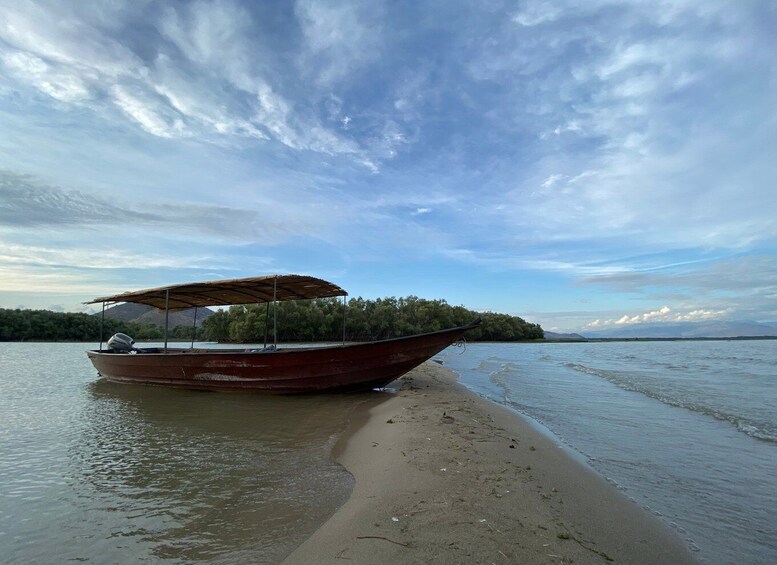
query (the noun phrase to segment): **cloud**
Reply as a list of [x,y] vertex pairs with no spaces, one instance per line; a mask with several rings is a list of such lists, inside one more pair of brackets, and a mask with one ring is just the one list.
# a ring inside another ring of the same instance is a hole
[[176,233],[199,237],[203,235],[239,241],[259,241],[270,243],[294,236],[319,234],[325,231],[336,214],[320,215],[314,206],[286,205],[277,204],[259,209],[240,208],[184,202],[178,203],[144,201],[142,205],[130,199],[107,200],[103,197],[76,190],[68,190],[48,185],[40,179],[0,169],[0,225],[16,228],[55,228],[80,231],[91,226],[120,226],[133,229],[142,226],[161,233]]
[[650,322],[663,321],[667,320],[672,310],[667,306],[660,307],[660,309],[633,316],[625,315],[618,319],[613,321],[608,320],[604,322],[604,325],[608,325],[612,324],[619,325],[645,323]]
[[710,320],[723,318],[731,313],[731,309],[726,309],[717,311],[702,309],[698,309],[689,312],[677,314],[674,319],[679,322],[684,321],[693,322]]
[[[15,293],[28,305],[32,302],[38,302],[32,293],[80,293],[98,295],[105,288],[100,285],[100,280],[92,273],[74,268],[53,268],[48,265],[41,266],[17,265],[0,263],[0,293]],[[42,308],[51,301],[47,297],[44,303],[37,306]]]
[[[0,36],[11,49],[11,53],[29,54],[47,63],[53,69],[76,74],[92,81],[100,77],[137,76],[142,70],[140,59],[126,46],[119,41],[117,32],[121,27],[117,22],[131,18],[133,14],[129,7],[134,5],[120,2],[110,4],[83,2],[73,4],[54,2],[20,2],[6,8],[0,27]],[[144,9],[139,3],[134,3],[138,10]]]
[[173,109],[163,105],[161,100],[155,100],[140,88],[133,93],[126,87],[115,85],[111,90],[114,102],[122,111],[137,122],[144,130],[153,135],[166,138],[187,137],[192,135],[186,126],[180,114]]
[[674,312],[668,306],[664,306],[656,310],[640,314],[632,315],[625,314],[619,318],[615,318],[603,320],[597,319],[583,326],[584,329],[599,329],[607,327],[656,323],[699,322],[712,320],[723,319],[732,313],[731,309],[714,310],[706,309],[696,309],[691,311],[681,312]]
[[[491,42],[484,42],[470,54],[469,73],[479,82],[498,81],[505,97],[490,101],[489,127],[498,131],[512,129],[537,142],[526,142],[535,160],[506,168],[504,180],[514,177],[504,216],[505,229],[532,234],[535,238],[573,241],[592,240],[616,233],[641,245],[680,248],[745,247],[777,238],[777,223],[760,203],[768,200],[773,180],[772,155],[777,148],[777,111],[768,99],[769,85],[777,75],[777,62],[764,60],[761,53],[772,48],[768,34],[755,32],[759,9],[754,5],[731,11],[712,4],[704,8],[696,3],[664,3],[649,8],[641,4],[600,1],[583,3],[523,2],[511,26],[499,28]],[[758,71],[751,72],[742,60],[758,61]],[[554,191],[536,191],[535,186],[553,187]]]
[[368,5],[341,1],[325,2],[318,0],[298,0],[294,8],[299,20],[307,49],[301,52],[299,64],[303,71],[321,84],[329,85],[349,74],[355,73],[379,56],[382,40],[381,17],[384,9],[381,2],[372,2]]
[[214,267],[218,262],[217,258],[194,254],[182,255],[177,256],[145,250],[131,250],[103,243],[95,244],[94,249],[71,249],[52,246],[44,246],[21,245],[0,243],[0,265],[6,272],[31,267],[41,268],[48,267],[57,269],[64,268],[101,269],[126,269],[137,268],[140,264],[145,269],[167,269],[189,267],[193,268]]
[[[291,149],[350,156],[370,169],[376,167],[363,148],[343,135],[340,127],[328,128],[316,115],[314,99],[309,104],[290,103],[271,82],[278,77],[272,60],[278,57],[255,30],[258,23],[250,11],[236,2],[214,2],[200,1],[177,6],[170,5],[157,12],[122,3],[98,8],[96,16],[86,4],[17,4],[7,10],[0,31],[0,62],[14,78],[61,102],[89,108],[109,118],[113,107],[121,112],[111,118],[117,121],[121,115],[147,133],[165,139],[192,138],[219,144],[226,139],[276,141]],[[142,38],[132,35],[128,26],[140,15],[156,15]],[[321,29],[313,34],[315,46],[323,50]],[[361,47],[354,46],[354,57],[363,53]]]
[[656,291],[656,289],[690,289],[688,294],[709,296],[716,293],[738,294],[755,293],[765,296],[777,290],[777,261],[772,254],[749,254],[718,258],[713,258],[697,261],[668,263],[660,267],[652,266],[646,268],[635,261],[629,269],[624,265],[618,271],[592,273],[579,279],[578,283],[582,285],[598,285],[611,291],[633,293]]
[[552,174],[542,182],[541,186],[544,188],[550,188],[560,180],[564,178],[564,176],[560,174]]
[[[243,207],[169,200],[162,194],[136,199],[118,189],[113,193],[122,196],[109,200],[103,195],[83,190],[71,190],[49,185],[42,179],[0,169],[0,229],[6,228],[6,254],[0,253],[0,264],[33,264],[57,267],[61,265],[86,268],[129,268],[132,264],[162,268],[182,268],[187,260],[196,268],[221,268],[249,249],[235,251],[235,246],[271,248],[305,240],[316,246],[336,245],[340,249],[352,251],[364,246],[372,254],[385,252],[387,240],[396,252],[417,254],[417,241],[438,241],[441,246],[445,237],[434,224],[422,224],[408,218],[428,214],[433,210],[432,205],[440,207],[450,203],[450,195],[395,194],[390,198],[353,197],[346,208],[327,191],[321,193],[289,187],[267,187],[237,200]],[[142,260],[137,250],[144,245],[160,250]],[[93,233],[111,234],[95,244]],[[205,250],[195,259],[188,248]],[[362,234],[355,240],[351,235],[354,230]],[[342,225],[350,226],[348,231],[337,230]],[[47,244],[53,237],[58,240],[56,245]]]
[[79,191],[66,191],[59,188],[47,185],[37,178],[0,169],[0,224],[12,227],[29,227],[100,224],[146,222],[155,221],[156,215],[125,209],[111,203]]
[[563,10],[559,3],[546,0],[532,0],[523,3],[522,8],[513,15],[512,20],[521,25],[530,27],[553,21],[559,17]]
[[[224,76],[229,82],[246,91],[256,90],[256,77],[252,61],[261,61],[265,55],[261,47],[249,39],[253,18],[249,11],[236,2],[227,0],[222,2],[210,1],[195,1],[179,7],[166,6],[160,18],[158,25],[161,35],[177,48],[180,55],[196,66]],[[246,50],[251,47],[259,48],[252,58]]]
[[84,80],[77,76],[60,69],[54,68],[36,55],[23,52],[0,53],[1,61],[9,71],[23,80],[30,83],[46,94],[57,100],[64,102],[79,102],[91,98],[91,92]]
[[87,250],[104,231],[134,259],[133,245],[149,245],[171,259],[194,245],[210,258],[226,258],[243,268],[246,248],[264,256],[295,257],[304,266],[324,247],[337,248],[326,257],[345,272],[361,264],[423,258],[440,270],[440,281],[470,272],[513,308],[531,309],[530,299],[505,290],[508,275],[528,286],[566,290],[537,300],[545,305],[568,296],[605,304],[606,312],[586,305],[585,321],[640,320],[666,303],[675,315],[700,316],[733,308],[744,314],[775,311],[777,222],[772,211],[777,143],[777,113],[772,94],[777,72],[769,28],[774,9],[765,2],[739,3],[735,8],[712,2],[522,1],[505,11],[501,4],[446,4],[444,17],[430,5],[303,0],[294,4],[196,0],[182,3],[111,1],[7,3],[0,25],[0,170],[0,222],[4,241],[55,269],[66,248]]
[[260,124],[282,143],[287,146],[294,149],[303,149],[335,155],[340,154],[353,154],[361,157],[363,153],[357,145],[333,132],[314,120],[302,121],[298,124],[294,123],[300,118],[294,116],[290,105],[267,85],[263,85],[258,89],[257,98],[259,103],[254,116],[254,121]]

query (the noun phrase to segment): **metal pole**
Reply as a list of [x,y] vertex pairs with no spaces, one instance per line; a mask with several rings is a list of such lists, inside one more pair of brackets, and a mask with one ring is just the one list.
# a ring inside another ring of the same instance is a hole
[[164,345],[164,350],[166,354],[168,347],[168,334],[169,312],[169,289],[166,289],[165,294],[165,322]]
[[104,320],[105,314],[105,302],[102,302],[102,310],[100,324],[100,340],[99,351],[102,351],[103,335]]
[[274,324],[274,345],[277,350],[277,276],[274,280],[273,302]]
[[346,300],[347,296],[345,294],[343,297],[343,345],[345,345],[346,329],[346,319],[347,305]]
[[196,325],[198,308],[199,307],[195,306],[194,313],[194,319],[192,337],[191,345],[191,349],[193,349],[193,345],[195,340],[196,334]]
[[267,346],[268,339],[269,321],[269,311],[270,305],[269,301],[267,302],[266,303],[265,324],[264,343],[264,347],[266,350]]

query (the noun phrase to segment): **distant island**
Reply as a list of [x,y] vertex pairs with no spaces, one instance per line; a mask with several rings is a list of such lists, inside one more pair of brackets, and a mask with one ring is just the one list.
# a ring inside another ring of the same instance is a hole
[[719,321],[689,322],[668,322],[648,324],[638,324],[613,327],[601,330],[584,332],[584,339],[711,339],[754,338],[777,337],[777,323],[760,323],[748,321]]
[[656,341],[736,339],[744,340],[753,339],[777,339],[777,324],[765,324],[749,322],[714,321],[716,322],[642,324],[633,326],[611,328],[607,330],[578,333],[559,333],[548,331],[544,332],[546,341],[561,342],[635,341]]
[[544,334],[546,341],[584,341],[587,339],[581,335],[577,333],[560,333],[545,331]]
[[[165,311],[142,304],[132,303],[121,303],[105,309],[105,317],[118,321],[164,328],[165,322]],[[181,326],[192,326],[195,321],[195,308],[169,311],[169,327],[174,328]],[[202,326],[203,321],[215,313],[207,308],[198,308],[196,314],[196,322],[198,327]],[[92,315],[100,317],[100,313]]]
[[[346,308],[336,299],[277,303],[278,341],[285,342],[339,341],[343,339],[343,319],[345,319],[345,337],[347,341],[368,341],[423,333],[466,324],[480,317],[483,324],[468,335],[470,341],[499,341],[506,342],[542,340],[545,333],[539,324],[532,324],[517,316],[490,312],[476,312],[461,306],[451,306],[444,300],[430,300],[410,297],[367,300],[360,297],[349,300]],[[0,309],[0,341],[96,341],[100,339],[100,314],[59,313],[46,310]],[[232,306],[228,309],[215,311],[205,308],[198,309],[196,339],[220,342],[261,343],[265,337],[266,305]],[[126,333],[138,341],[154,341],[164,338],[164,312],[147,306],[135,304],[122,304],[105,309],[104,339],[117,332]],[[169,313],[170,336],[174,339],[192,339],[194,330],[194,309]],[[269,327],[271,332],[273,315],[271,306]]]

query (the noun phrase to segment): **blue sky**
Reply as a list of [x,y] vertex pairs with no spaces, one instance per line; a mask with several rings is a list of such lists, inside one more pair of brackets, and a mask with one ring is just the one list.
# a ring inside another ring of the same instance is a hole
[[768,1],[682,1],[352,2],[301,0],[296,2],[0,1],[0,306],[84,310],[81,301],[109,293],[179,282],[291,272],[321,276],[364,298],[414,295],[523,316],[549,330],[582,330],[659,321],[777,320],[777,5]]

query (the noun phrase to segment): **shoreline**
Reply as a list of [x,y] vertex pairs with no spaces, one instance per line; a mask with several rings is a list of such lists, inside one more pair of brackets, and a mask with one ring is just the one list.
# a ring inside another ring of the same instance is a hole
[[356,562],[361,563],[433,562],[456,563],[608,563],[698,563],[677,532],[641,507],[533,425],[526,417],[473,393],[457,382],[455,372],[429,361],[400,379],[401,387],[395,394],[363,403],[354,409],[349,425],[333,449],[333,458],[355,477],[355,486],[347,502],[283,561],[287,564]]

